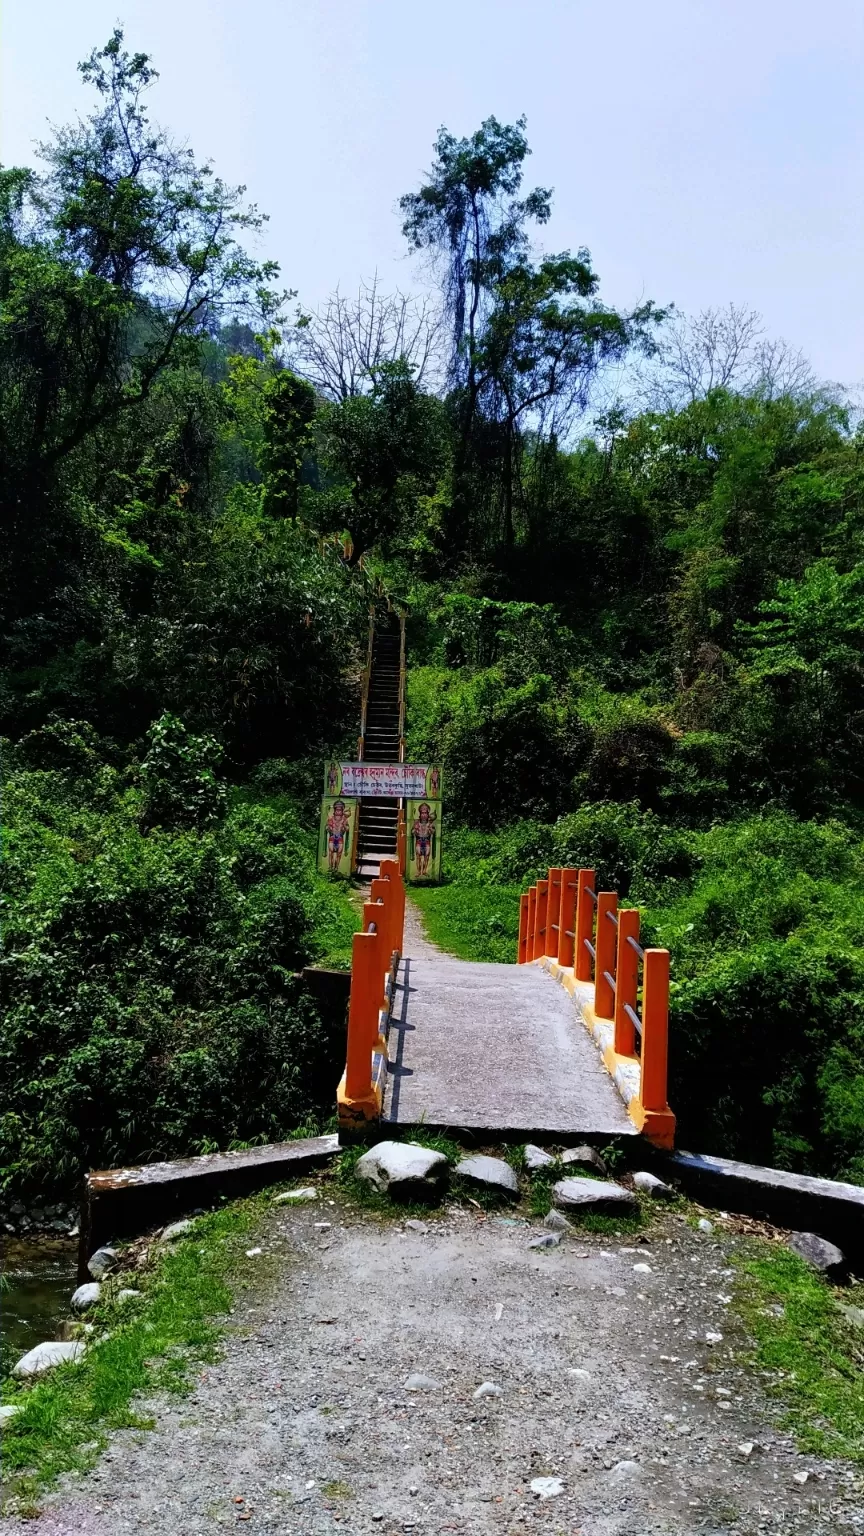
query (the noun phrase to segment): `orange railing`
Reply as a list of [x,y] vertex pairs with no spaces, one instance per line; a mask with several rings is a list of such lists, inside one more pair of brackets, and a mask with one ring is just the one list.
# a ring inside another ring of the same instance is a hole
[[387,1061],[386,1035],[403,943],[405,904],[405,888],[397,859],[381,860],[379,877],[371,882],[370,899],[363,904],[363,927],[353,940],[345,1072],[337,1090],[339,1127],[346,1129],[379,1118],[381,1111]]
[[521,896],[517,963],[541,962],[575,993],[585,1022],[603,1047],[604,1061],[618,1084],[632,1080],[619,1068],[638,1067],[639,1094],[627,1101],[632,1120],[658,1145],[672,1145],[674,1118],[667,1102],[669,985],[670,959],[668,949],[645,948],[639,943],[640,917],[638,909],[619,908],[616,892],[596,892],[594,870],[550,868],[547,875]]

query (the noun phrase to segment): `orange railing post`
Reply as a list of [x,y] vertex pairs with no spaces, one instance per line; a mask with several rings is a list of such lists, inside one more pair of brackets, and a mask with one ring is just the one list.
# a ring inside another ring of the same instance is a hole
[[352,950],[352,966],[348,1021],[347,1047],[344,1092],[347,1100],[370,1104],[375,1097],[372,1082],[372,1053],[378,1030],[379,982],[378,974],[379,960],[378,936],[374,933],[364,932],[354,935]]
[[548,872],[548,889],[546,933],[543,954],[557,959],[558,952],[562,885],[562,870],[558,868],[550,868]]
[[560,965],[566,967],[572,966],[574,962],[574,928],[577,882],[577,870],[565,868],[561,870],[561,902],[558,920],[559,924],[557,957]]
[[526,939],[526,962],[530,963],[533,959],[536,922],[536,904],[537,890],[536,885],[529,888],[528,895],[528,915]]
[[639,969],[639,955],[638,944],[640,928],[640,915],[638,909],[626,909],[618,911],[618,928],[614,1017],[615,1022],[614,1049],[618,1056],[635,1057],[635,1027],[627,1008],[637,1013]]
[[647,949],[644,954],[641,1071],[641,1101],[644,1111],[661,1111],[667,1109],[668,1031],[669,976],[670,964],[669,951],[662,949]]
[[596,1017],[610,1019],[614,1017],[616,951],[617,947],[617,894],[609,892],[598,893],[595,944],[594,975],[595,990],[594,1009]]
[[583,868],[578,871],[577,878],[574,973],[577,980],[590,983],[593,976],[593,963],[591,954],[586,945],[592,941],[594,917],[594,895],[593,890],[595,875],[593,870]]
[[548,880],[542,879],[537,882],[536,889],[537,893],[536,902],[534,943],[532,959],[539,959],[545,952],[545,945],[548,903]]
[[392,893],[393,907],[393,923],[391,935],[394,950],[401,958],[404,941],[405,888],[397,859],[382,859],[380,865],[379,878],[389,880]]
[[380,919],[380,928],[382,935],[382,955],[387,971],[391,969],[393,952],[396,946],[394,928],[395,909],[393,899],[394,892],[389,878],[384,878],[380,875],[371,881],[370,894],[372,902],[380,902],[383,908]]
[[526,959],[528,912],[528,892],[523,892],[520,897],[519,924],[517,947],[517,964],[524,964]]

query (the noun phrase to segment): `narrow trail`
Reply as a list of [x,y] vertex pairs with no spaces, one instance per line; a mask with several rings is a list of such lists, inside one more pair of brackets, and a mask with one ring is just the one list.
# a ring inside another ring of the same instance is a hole
[[[481,1535],[528,1530],[584,1536],[753,1536],[766,1531],[815,1536],[862,1528],[860,1477],[845,1466],[798,1455],[755,1377],[739,1361],[748,1344],[727,1303],[738,1237],[698,1233],[667,1211],[641,1242],[570,1233],[558,1248],[538,1253],[527,1246],[533,1227],[520,1218],[452,1208],[409,1226],[345,1206],[325,1178],[320,1202],[297,1210],[273,1209],[257,1240],[265,1252],[248,1260],[249,1290],[239,1292],[220,1362],[202,1371],[189,1398],[141,1405],[156,1419],[152,1432],[120,1431],[93,1472],[60,1488],[28,1530],[43,1536],[193,1536],[236,1527],[308,1536],[338,1531]],[[542,1501],[529,1488],[540,1475],[561,1479],[561,1494]],[[404,1388],[411,1374],[422,1373],[439,1384],[417,1393]],[[1,1536],[20,1536],[22,1524],[6,1519]],[[483,1382],[492,1382],[501,1395],[474,1398]]]

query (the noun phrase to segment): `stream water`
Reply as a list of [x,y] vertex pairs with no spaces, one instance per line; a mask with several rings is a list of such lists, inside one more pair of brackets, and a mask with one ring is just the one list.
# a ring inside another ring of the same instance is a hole
[[10,1237],[3,1242],[3,1282],[0,1291],[0,1335],[4,1364],[11,1363],[40,1341],[57,1339],[61,1321],[70,1316],[70,1297],[76,1286],[77,1260],[77,1241],[67,1239],[34,1239]]

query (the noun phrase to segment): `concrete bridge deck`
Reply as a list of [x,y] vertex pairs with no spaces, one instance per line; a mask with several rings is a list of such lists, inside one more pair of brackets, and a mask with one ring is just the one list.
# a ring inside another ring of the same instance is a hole
[[637,1134],[597,1049],[579,1019],[573,999],[539,967],[465,962],[439,952],[423,937],[416,915],[409,907],[389,1039],[390,1064],[382,1121],[400,1125],[568,1135],[616,1136]]

